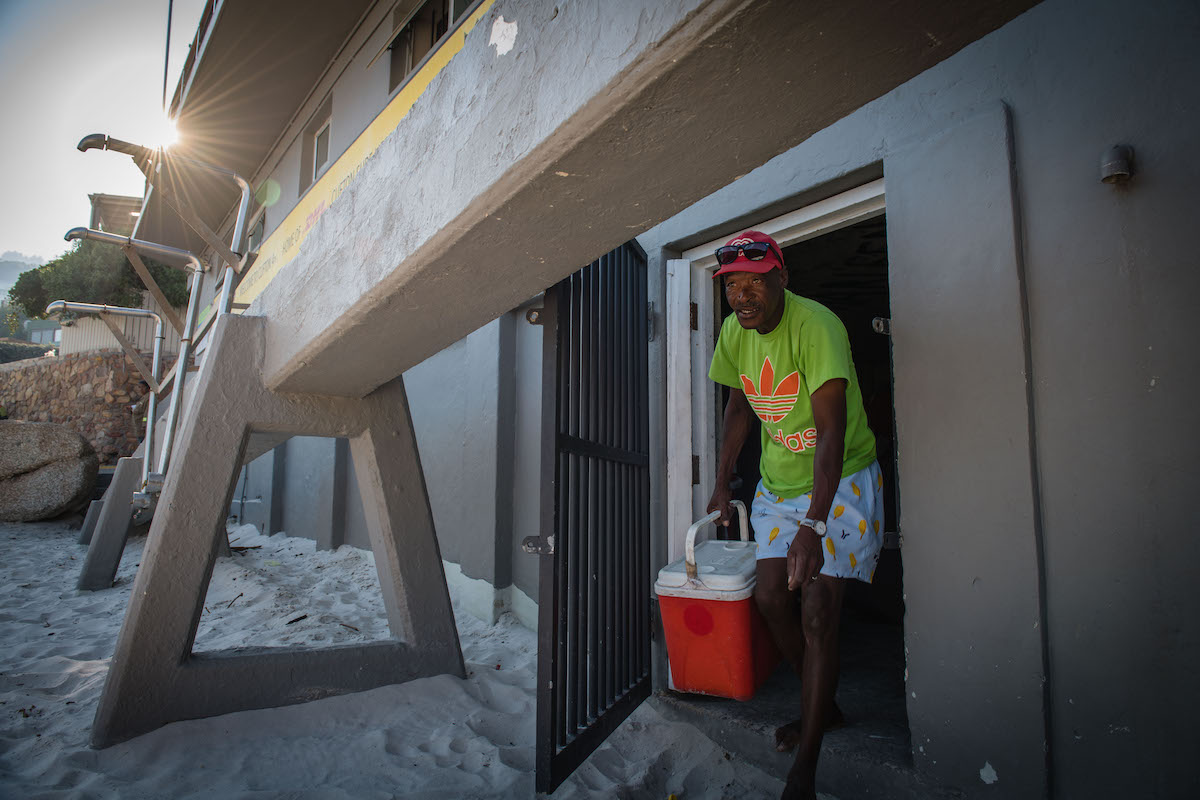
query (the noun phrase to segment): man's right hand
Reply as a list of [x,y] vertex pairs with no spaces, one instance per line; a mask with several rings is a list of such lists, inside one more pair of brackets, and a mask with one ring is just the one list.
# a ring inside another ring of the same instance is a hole
[[824,564],[824,554],[822,550],[822,537],[806,526],[800,526],[788,550],[786,564],[789,590],[795,590],[817,579]]
[[727,483],[719,482],[714,490],[707,508],[708,513],[715,511],[720,510],[721,514],[717,524],[728,527],[730,524],[732,512],[730,502],[732,499],[732,492]]

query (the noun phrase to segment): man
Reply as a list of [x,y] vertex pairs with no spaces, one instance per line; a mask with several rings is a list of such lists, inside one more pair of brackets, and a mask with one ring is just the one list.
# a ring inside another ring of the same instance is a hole
[[717,250],[719,268],[716,272],[733,312],[723,323],[709,375],[712,380],[730,387],[716,477],[709,511],[720,509],[722,524],[729,524],[730,481],[740,452],[756,415],[762,423],[760,477],[750,517],[757,542],[756,601],[781,652],[802,679],[802,719],[776,730],[778,749],[798,748],[783,797],[815,799],[815,771],[824,730],[842,720],[834,699],[838,678],[838,627],[846,580],[872,581],[882,542],[882,479],[844,326],[832,312],[820,304],[787,291],[788,275],[779,246],[768,234],[747,230]]

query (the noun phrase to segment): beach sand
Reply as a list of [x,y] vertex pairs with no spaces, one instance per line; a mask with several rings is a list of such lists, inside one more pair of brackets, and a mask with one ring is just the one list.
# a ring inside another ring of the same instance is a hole
[[[89,732],[145,539],[131,536],[113,589],[82,593],[74,588],[87,549],[77,543],[78,532],[61,523],[0,524],[0,798],[533,798],[534,790],[536,635],[507,614],[491,626],[456,609],[455,615],[468,672],[467,680],[444,675],[303,704],[176,723],[101,751],[88,747]],[[246,646],[326,646],[388,637],[372,553],[347,547],[319,553],[310,539],[259,535],[251,525],[230,532],[235,547],[248,547],[216,562],[194,650],[215,651]],[[666,720],[645,703],[551,796],[555,798],[776,798],[783,782],[727,753],[689,725]]]

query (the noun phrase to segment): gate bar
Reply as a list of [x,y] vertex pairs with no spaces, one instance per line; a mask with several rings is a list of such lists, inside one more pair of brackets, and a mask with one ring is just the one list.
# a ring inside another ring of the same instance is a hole
[[634,260],[640,251],[629,244],[571,275],[546,294],[555,304],[554,339],[546,339],[543,360],[543,408],[555,408],[555,417],[545,420],[554,451],[545,453],[543,502],[556,501],[557,509],[543,509],[543,536],[554,535],[553,554],[542,556],[556,563],[551,572],[543,562],[539,669],[537,790],[552,791],[650,693],[648,643],[638,640],[648,634],[650,605],[644,579],[648,569],[646,484],[649,466],[644,402],[637,401],[646,388],[645,300]]

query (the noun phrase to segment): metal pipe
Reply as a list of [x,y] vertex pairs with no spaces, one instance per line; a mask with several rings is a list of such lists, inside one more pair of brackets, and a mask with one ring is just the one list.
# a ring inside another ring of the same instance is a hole
[[217,314],[226,314],[231,313],[233,298],[233,285],[235,278],[235,272],[232,267],[226,266],[224,273],[221,291],[217,308]]
[[195,270],[192,274],[192,282],[185,324],[185,335],[181,337],[174,385],[167,420],[167,429],[162,450],[160,454],[157,472],[165,477],[169,464],[179,416],[191,347],[191,340],[194,332],[199,309],[200,290],[203,280],[203,272]]
[[153,149],[113,138],[101,133],[86,135],[77,145],[77,149],[82,153],[92,149],[110,150],[128,155],[136,158],[149,159],[153,153]]
[[230,249],[239,254],[244,254],[244,242],[245,230],[252,192],[249,182],[233,170],[173,153],[163,149],[155,149],[113,138],[106,135],[97,133],[86,136],[76,146],[82,153],[92,149],[104,149],[129,155],[135,159],[148,162],[156,155],[169,162],[181,162],[211,172],[223,175],[232,179],[238,184],[241,195],[238,213],[235,222]]
[[84,227],[77,227],[69,230],[63,238],[67,241],[82,239],[91,240],[123,247],[132,247],[139,251],[166,257],[181,258],[187,260],[194,271],[202,272],[206,269],[200,259],[189,251],[183,249],[88,228]]
[[78,313],[107,313],[119,316],[140,316],[153,318],[160,322],[162,317],[156,312],[148,309],[134,308],[88,303],[57,300],[47,305],[45,314],[55,314],[67,311]]
[[[160,475],[165,475],[173,447],[173,442],[178,423],[183,390],[186,380],[187,366],[199,311],[199,298],[205,266],[193,253],[182,249],[80,227],[69,230],[64,238],[69,241],[75,239],[87,239],[125,247],[132,247],[140,251],[186,259],[191,266],[192,282],[184,328],[181,336],[170,406],[168,411],[167,426],[156,472]],[[110,148],[113,140],[109,139]],[[151,454],[147,453],[148,460]]]
[[[158,392],[151,390],[147,405],[146,431],[144,439],[141,491],[146,492],[149,488],[149,482],[150,464],[154,454],[154,435],[158,409]],[[156,382],[160,373],[164,334],[163,325],[161,319],[156,327],[152,369]]]
[[111,314],[118,316],[143,317],[154,318],[156,325],[150,374],[146,429],[144,437],[144,454],[141,472],[141,491],[145,491],[148,483],[150,464],[153,454],[155,425],[157,414],[157,400],[158,382],[161,372],[161,357],[164,338],[164,322],[160,315],[150,310],[57,300],[48,305],[45,314],[55,314],[64,312]]
[[240,255],[245,255],[245,242],[246,226],[252,193],[249,182],[236,173],[231,171],[230,174],[238,184],[241,191],[241,199],[231,241],[231,249]]

